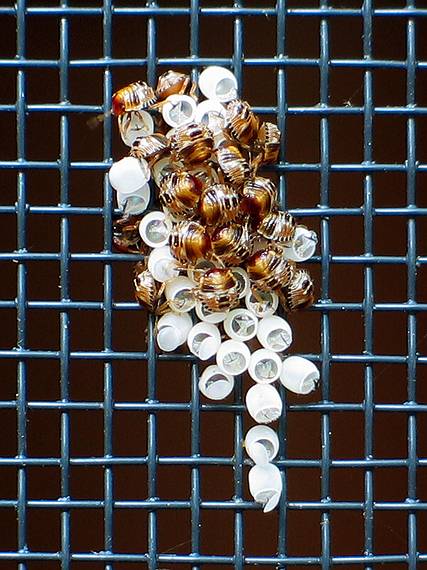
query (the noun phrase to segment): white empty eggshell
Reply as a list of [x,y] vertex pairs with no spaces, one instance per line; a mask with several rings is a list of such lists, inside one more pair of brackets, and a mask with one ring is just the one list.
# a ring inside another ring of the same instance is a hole
[[201,360],[207,360],[215,355],[221,343],[221,335],[219,329],[213,324],[204,322],[200,322],[193,326],[188,335],[187,342],[190,351]]
[[194,284],[188,277],[183,276],[179,276],[166,281],[165,294],[166,298],[169,302],[171,309],[179,313],[191,311],[195,304],[195,300],[193,292]]
[[283,405],[280,395],[276,388],[270,384],[260,384],[256,383],[247,392],[245,401],[248,412],[255,421],[260,424],[268,424],[278,419],[282,413]]
[[274,465],[269,463],[264,465],[254,465],[249,472],[248,478],[249,480],[249,490],[255,501],[263,505],[264,507],[263,511],[266,513],[272,511],[278,504],[282,493],[283,485],[279,469]]
[[112,187],[123,196],[127,196],[138,193],[143,186],[150,180],[150,171],[147,162],[142,159],[138,159],[134,157],[128,156],[114,163],[111,167],[109,173],[109,179]]
[[282,366],[282,361],[276,352],[262,348],[257,350],[251,355],[251,359],[249,364],[248,373],[255,382],[262,384],[269,384],[275,382],[279,377]]
[[152,250],[148,258],[148,268],[154,279],[160,282],[165,282],[178,276],[179,272],[177,260],[172,255],[168,246],[162,246]]
[[228,374],[235,375],[241,374],[248,368],[250,360],[250,351],[245,343],[233,340],[227,340],[222,343],[219,348],[217,354],[217,364],[222,371]]
[[119,192],[116,193],[117,199],[118,207],[123,210],[125,214],[130,215],[138,215],[142,213],[147,209],[149,205],[151,192],[150,187],[148,183],[145,183],[136,193],[129,195],[123,195]]
[[265,425],[255,425],[247,433],[245,439],[245,447],[248,454],[256,464],[264,464],[273,460],[277,455],[279,448],[279,441],[277,433],[272,429]]
[[225,398],[233,391],[234,385],[234,377],[225,373],[219,369],[219,367],[215,365],[211,365],[204,370],[199,381],[199,389],[203,395],[212,400],[221,400]]
[[229,311],[224,321],[224,330],[229,337],[234,340],[245,342],[255,337],[257,333],[258,325],[258,320],[252,312],[246,309],[239,308]]
[[290,356],[283,361],[280,376],[280,381],[286,388],[295,393],[304,395],[310,393],[317,387],[320,377],[319,371],[315,365],[307,359],[299,356]]
[[206,124],[214,135],[222,132],[225,123],[226,111],[222,104],[218,100],[208,99],[203,101],[197,105],[195,115],[195,122]]
[[283,248],[283,255],[288,259],[298,262],[302,262],[307,260],[313,256],[315,252],[318,240],[316,233],[302,226],[297,226],[295,232],[293,240],[288,247]]
[[170,233],[171,225],[168,221],[164,212],[160,211],[152,211],[145,215],[142,219],[139,225],[139,232],[142,239],[148,246],[153,248],[160,247],[167,245],[168,243]]
[[192,321],[190,316],[186,313],[175,313],[171,311],[160,318],[157,324],[157,342],[161,350],[168,352],[175,350],[176,348],[184,343],[187,337],[188,333],[192,326]]
[[167,124],[174,128],[191,122],[194,120],[196,112],[196,103],[192,97],[185,95],[175,94],[168,97],[162,107],[162,114],[164,119]]
[[154,120],[148,112],[142,110],[125,113],[118,118],[119,128],[120,134],[123,141],[127,146],[132,147],[137,138],[153,134],[154,130]]
[[201,91],[208,99],[213,99],[224,103],[236,98],[237,96],[237,80],[233,73],[228,69],[218,66],[209,66],[200,74],[198,83]]
[[271,315],[260,320],[257,333],[257,337],[262,346],[267,349],[277,352],[281,352],[287,349],[292,344],[292,331],[288,322],[281,317],[275,315]]

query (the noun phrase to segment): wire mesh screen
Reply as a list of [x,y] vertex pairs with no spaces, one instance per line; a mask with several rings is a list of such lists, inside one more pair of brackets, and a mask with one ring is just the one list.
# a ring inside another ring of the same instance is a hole
[[[297,567],[418,568],[427,562],[427,502],[426,275],[427,71],[427,3],[420,1],[387,0],[167,1],[20,1],[0,5],[1,224],[0,469],[0,568],[122,569],[131,568]],[[126,153],[110,117],[96,130],[87,129],[87,119],[109,110],[113,90],[141,78],[153,84],[159,74],[171,68],[196,74],[210,63],[230,67],[237,76],[243,95],[263,117],[276,122],[284,134],[279,164],[267,172],[279,185],[281,205],[320,234],[319,252],[307,265],[316,280],[318,301],[310,310],[293,316],[294,353],[306,356],[321,367],[321,388],[306,398],[284,394],[285,411],[278,427],[282,446],[277,460],[286,488],[277,511],[266,516],[251,500],[246,481],[250,463],[241,446],[249,421],[243,405],[247,379],[225,403],[210,403],[199,397],[197,363],[184,351],[168,355],[156,354],[152,325],[132,297],[132,266],[138,257],[113,251],[111,229],[115,205],[106,174],[111,164]]]

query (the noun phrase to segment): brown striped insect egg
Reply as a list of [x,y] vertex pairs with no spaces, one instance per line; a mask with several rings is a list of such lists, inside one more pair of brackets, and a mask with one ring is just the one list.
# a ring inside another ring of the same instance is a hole
[[248,147],[256,139],[259,127],[259,121],[258,119],[251,109],[249,104],[245,101],[236,99],[228,103],[226,110],[226,124],[225,129],[229,136],[243,146]]
[[200,259],[205,258],[210,250],[211,244],[210,238],[205,229],[201,224],[193,221],[182,221],[175,225],[171,232],[169,240],[170,248],[172,255],[182,263],[187,263],[194,264]]
[[295,264],[283,257],[283,249],[275,245],[271,245],[266,248],[258,251],[249,258],[246,263],[246,271],[256,287],[264,291],[267,291],[281,288],[289,284],[295,272]]
[[216,312],[227,311],[235,307],[239,304],[239,286],[236,278],[230,269],[226,268],[213,268],[206,271],[201,277],[198,286],[195,291],[195,296],[207,311]]
[[209,226],[214,226],[232,221],[238,218],[240,201],[238,191],[224,184],[214,184],[204,190],[200,199],[199,210],[201,219],[203,223]]
[[238,187],[242,186],[245,181],[249,176],[250,172],[249,165],[237,146],[235,144],[223,141],[216,151],[216,157],[219,165],[227,181],[232,185]]
[[276,124],[268,122],[263,122],[259,130],[257,143],[262,152],[262,164],[273,164],[277,162],[280,146],[280,141],[281,133]]
[[311,277],[307,271],[303,270],[297,270],[288,285],[281,290],[279,297],[283,308],[288,312],[290,312],[310,307],[314,301],[314,286]]
[[155,134],[140,137],[135,140],[130,152],[130,155],[139,158],[143,158],[149,162],[160,159],[158,158],[167,153],[169,149],[170,143],[169,139],[165,136],[159,133],[153,133]]
[[134,271],[134,278],[135,296],[138,302],[152,313],[156,313],[160,303],[162,293],[163,285],[155,280],[150,271],[145,266],[142,262],[136,264]]
[[250,255],[252,248],[252,240],[246,225],[232,223],[227,225],[216,228],[212,234],[211,238],[212,244],[212,251],[223,263],[231,265],[238,265]]
[[171,70],[169,70],[158,77],[156,89],[156,95],[159,101],[163,101],[169,96],[175,94],[184,94],[191,81],[189,76],[185,74]]
[[277,206],[277,190],[273,182],[269,179],[256,176],[245,183],[242,190],[242,210],[249,215],[254,226],[258,225],[266,215],[273,211]]
[[294,238],[296,223],[292,215],[287,212],[281,211],[277,211],[266,215],[257,229],[257,232],[265,238],[280,244],[287,244]]
[[143,110],[149,107],[156,102],[156,96],[153,89],[146,83],[142,81],[138,81],[130,84],[114,93],[112,97],[112,113],[117,116],[123,115],[126,112]]
[[199,183],[202,191],[204,190],[213,184],[219,183],[219,177],[216,171],[213,167],[208,164],[204,165],[200,165],[188,171]]
[[173,172],[166,176],[161,183],[159,195],[160,201],[164,207],[169,209],[175,216],[182,217],[191,217],[196,213],[201,195],[201,186],[197,179],[185,171]]
[[182,160],[186,166],[198,165],[208,160],[212,155],[214,143],[213,134],[207,126],[201,123],[189,123],[176,128],[171,137],[171,146],[176,160]]
[[113,242],[116,249],[122,252],[129,253],[139,253],[144,251],[145,245],[142,241],[139,231],[139,224],[141,219],[141,215],[125,215],[113,222]]

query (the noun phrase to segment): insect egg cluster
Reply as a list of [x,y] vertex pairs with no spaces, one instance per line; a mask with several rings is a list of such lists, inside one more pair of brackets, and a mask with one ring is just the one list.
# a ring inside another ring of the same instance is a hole
[[[274,461],[279,447],[277,434],[267,425],[282,416],[283,403],[275,384],[279,382],[294,393],[309,394],[318,384],[319,372],[315,365],[304,357],[284,355],[292,343],[292,331],[286,319],[276,314],[279,309],[287,313],[310,306],[314,301],[313,284],[308,272],[299,265],[314,254],[317,238],[315,233],[297,222],[290,213],[279,210],[276,185],[261,170],[262,166],[277,163],[281,133],[275,124],[262,121],[238,95],[236,78],[228,69],[212,66],[201,72],[196,86],[186,74],[170,71],[160,76],[155,88],[139,80],[113,94],[112,113],[117,116],[121,138],[130,149],[129,155],[114,163],[109,172],[110,183],[117,192],[117,201],[123,215],[114,223],[113,241],[120,251],[144,254],[144,261],[136,263],[134,281],[136,298],[142,306],[157,316],[156,341],[160,351],[171,352],[186,344],[193,355],[207,364],[200,376],[199,389],[206,398],[220,400],[230,395],[241,374],[247,372],[253,381],[245,397],[247,410],[256,423],[247,433],[245,447],[254,464],[249,473],[249,487],[253,498],[269,512],[278,504],[282,490],[282,477]],[[201,102],[196,96],[197,86],[205,98]]]

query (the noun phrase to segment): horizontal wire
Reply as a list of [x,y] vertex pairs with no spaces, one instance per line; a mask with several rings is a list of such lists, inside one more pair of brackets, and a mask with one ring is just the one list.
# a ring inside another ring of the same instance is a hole
[[[291,116],[309,115],[314,116],[337,115],[363,115],[364,109],[360,106],[347,105],[335,106],[326,106],[317,104],[309,106],[289,106],[286,110],[286,115]],[[47,103],[45,104],[29,104],[25,106],[27,113],[68,113],[72,114],[81,113],[104,113],[104,107],[99,105],[77,105],[70,103],[65,104]],[[399,115],[407,117],[427,114],[427,107],[420,106],[420,107],[396,105],[380,106],[373,108],[373,115],[381,115],[392,116]],[[257,107],[255,106],[251,108],[258,114],[276,114],[278,111],[277,107],[271,106],[267,106]],[[0,104],[0,112],[16,112],[17,106],[14,104]]]
[[[396,256],[374,255],[362,254],[360,255],[340,255],[330,256],[329,262],[339,264],[347,264],[368,266],[375,265],[396,265],[398,264],[407,265],[407,256]],[[73,261],[102,262],[108,263],[113,261],[134,262],[144,260],[144,256],[137,254],[114,253],[108,252],[81,252],[68,254],[68,259]],[[58,261],[62,259],[62,254],[53,252],[38,252],[17,251],[13,252],[0,252],[0,262],[5,261]],[[427,257],[421,256],[416,259],[416,265],[421,266],[427,264]],[[321,260],[320,256],[314,256],[310,259],[310,263],[319,263]]]
[[[146,500],[113,500],[112,506],[116,509],[143,509],[150,510],[154,508],[160,510],[191,509],[191,500],[163,500],[159,498]],[[101,499],[97,500],[89,499],[59,499],[27,500],[26,506],[30,508],[57,509],[99,509],[105,507],[105,502]],[[286,508],[290,510],[322,510],[326,509],[333,510],[362,510],[364,506],[364,501],[344,501],[323,500],[319,501],[291,501],[285,502]],[[225,510],[260,510],[259,505],[252,501],[234,501],[230,500],[218,501],[201,501],[199,505],[201,509],[214,510],[218,509]],[[373,509],[379,511],[427,511],[427,502],[416,502],[407,500],[398,502],[374,502]],[[1,499],[0,508],[15,508],[18,502],[13,499]]]
[[[271,67],[277,69],[289,67],[320,67],[320,58],[302,58],[283,56],[273,57],[248,58],[244,59],[244,67]],[[70,60],[68,64],[70,68],[91,68],[134,67],[146,68],[148,62],[146,58],[123,58],[119,59],[109,58],[102,58],[92,59],[82,59]],[[385,68],[401,69],[405,70],[407,66],[406,61],[398,60],[362,59],[330,59],[328,65],[332,68],[355,68],[366,69]],[[189,67],[217,65],[232,67],[232,58],[174,57],[176,58],[158,58],[158,66],[180,66]],[[36,68],[59,68],[61,61],[56,59],[0,59],[0,67],[21,69]],[[427,68],[427,61],[417,60],[416,68],[422,70]]]
[[[192,8],[181,7],[133,6],[113,7],[111,9],[112,15],[133,16],[189,16]],[[28,16],[103,16],[103,7],[79,7],[63,6],[35,7],[30,6],[25,8],[24,14]],[[222,16],[236,17],[241,16],[256,16],[267,17],[276,16],[277,12],[274,7],[210,7],[199,7],[200,16],[211,16],[215,17]],[[328,17],[362,17],[362,9],[346,8],[318,7],[320,8],[285,8],[286,17],[306,17],[310,16],[323,18]],[[427,17],[427,9],[398,7],[400,8],[378,8],[372,10],[372,16],[377,17]],[[0,7],[0,15],[16,16],[16,7]]]
[[[191,410],[191,402],[171,402],[149,401],[147,402],[113,402],[112,409],[119,411],[173,412],[185,412]],[[331,401],[323,401],[318,403],[296,404],[288,404],[285,409],[289,412],[317,412],[322,413],[335,411],[340,412],[365,412],[365,403],[338,403]],[[87,402],[81,401],[27,401],[27,409],[60,411],[69,410],[103,410],[105,405],[101,402],[91,401]],[[386,404],[374,404],[373,409],[378,412],[422,413],[427,412],[427,404],[421,404],[414,402],[405,402],[400,404],[396,403]],[[240,413],[246,410],[245,405],[233,404],[203,404],[199,407],[201,412],[221,412]],[[0,400],[0,409],[15,409],[18,404],[15,400]]]
[[[363,173],[378,172],[406,172],[410,169],[406,163],[331,163],[329,167],[330,172],[359,172]],[[2,160],[0,163],[0,169],[24,170],[33,169],[49,169],[60,170],[60,161],[15,160]],[[321,164],[317,163],[286,163],[284,164],[278,164],[268,169],[272,172],[320,172],[322,168]],[[106,161],[78,161],[70,162],[69,168],[73,170],[95,170],[104,171],[109,169],[113,163],[113,159]],[[427,172],[427,163],[418,163],[414,169],[418,172]]]
[[[103,207],[88,207],[61,205],[56,206],[52,205],[36,206],[32,206],[28,204],[26,207],[26,213],[36,215],[56,215],[60,216],[69,215],[103,215],[104,211]],[[312,208],[291,208],[287,211],[297,217],[352,216],[364,216],[364,211],[363,206],[350,208],[344,207],[327,207],[319,205],[318,207]],[[400,216],[419,217],[427,216],[427,208],[411,206],[406,206],[402,207],[383,207],[373,208],[372,212],[373,216]],[[18,205],[0,205],[0,214],[16,214],[18,210]],[[113,212],[118,216],[121,215],[121,211],[117,209]]]
[[[69,356],[72,359],[83,360],[97,360],[105,362],[120,360],[148,360],[149,356],[147,352],[114,351],[70,351]],[[382,363],[393,364],[407,364],[409,356],[405,355],[335,354],[330,354],[330,362],[368,364]],[[61,352],[57,350],[5,349],[0,349],[0,358],[16,360],[31,359],[57,359],[61,358]],[[161,361],[173,361],[196,362],[196,357],[190,354],[181,354],[161,353],[155,357]],[[303,354],[303,356],[315,362],[321,361],[321,355],[317,354]],[[419,364],[427,364],[427,356],[417,356],[414,361]]]
[[[101,311],[105,310],[105,304],[101,301],[95,301],[73,300],[66,301],[42,300],[26,301],[26,309],[43,310],[47,309],[63,311],[82,310],[97,310]],[[419,303],[408,301],[409,302],[392,303],[394,302],[372,304],[372,310],[375,312],[399,312],[410,313],[423,312],[427,311],[427,303]],[[325,312],[360,311],[364,310],[364,306],[363,302],[336,302],[322,300],[312,306],[309,311],[320,312]],[[135,302],[116,302],[111,305],[112,310],[125,311],[142,310],[139,304]],[[0,300],[0,309],[16,309],[19,304],[17,300]]]
[[[169,554],[158,554],[157,559],[160,564],[203,564],[234,565],[234,556],[202,555],[198,553],[185,555],[168,553]],[[114,562],[147,563],[149,554],[120,554],[101,551],[92,551],[87,553],[70,553],[70,560],[76,562]],[[329,560],[331,565],[365,564],[394,564],[407,562],[407,554],[391,554],[389,555],[373,555],[365,556],[361,555],[331,556]],[[303,557],[282,556],[270,557],[243,556],[244,565],[275,565],[279,564],[298,565],[306,564],[315,565],[320,563],[320,557],[311,556]],[[0,552],[0,560],[29,561],[52,561],[61,560],[61,552]],[[427,562],[427,554],[417,553],[417,559],[420,563]]]
[[[384,468],[407,468],[411,460],[407,459],[396,459],[371,458],[369,459],[331,459],[330,464],[330,469],[342,469],[357,468],[361,469]],[[185,456],[157,456],[155,462],[159,465],[178,466],[182,467],[205,466],[233,467],[235,458],[200,456],[193,457]],[[120,456],[92,457],[70,457],[70,464],[74,466],[90,467],[123,466],[129,465],[138,466],[143,466],[147,464],[147,456]],[[0,457],[0,466],[15,467],[27,466],[31,467],[60,466],[61,458],[49,457]],[[275,464],[283,468],[297,468],[318,469],[322,467],[321,459],[306,459],[298,458],[294,459],[275,460]],[[427,467],[427,458],[418,458],[415,463],[417,467]],[[251,467],[254,463],[249,459],[244,459],[243,464]]]

